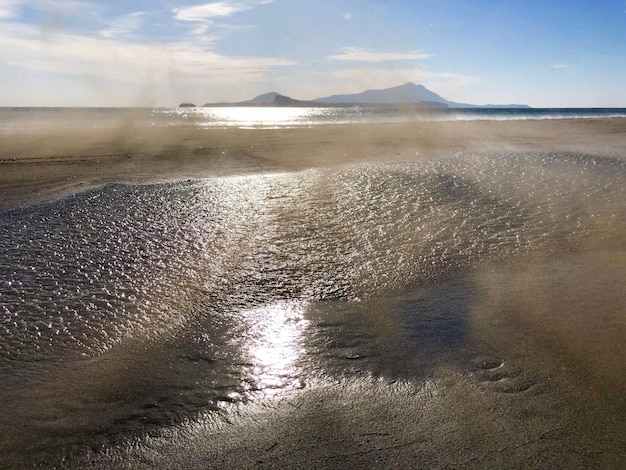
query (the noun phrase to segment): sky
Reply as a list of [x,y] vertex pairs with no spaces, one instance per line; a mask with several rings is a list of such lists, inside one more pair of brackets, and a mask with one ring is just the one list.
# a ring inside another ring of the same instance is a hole
[[272,90],[303,101],[333,94],[353,93],[411,82],[423,85],[451,101],[479,104],[528,104],[535,107],[626,107],[626,0],[229,0],[215,1],[133,0],[0,0],[0,106],[175,106],[182,102],[204,103],[245,100]]

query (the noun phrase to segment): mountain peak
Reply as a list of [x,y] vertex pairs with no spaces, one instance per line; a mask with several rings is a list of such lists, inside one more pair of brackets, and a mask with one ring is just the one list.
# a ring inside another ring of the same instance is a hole
[[404,83],[406,84],[384,89],[373,89],[365,91],[361,93],[344,95],[334,95],[315,99],[314,101],[332,104],[347,103],[372,104],[382,105],[405,104],[414,104],[424,102],[446,104],[449,102],[437,94],[429,90],[422,85],[418,85],[412,82]]
[[236,104],[243,105],[258,105],[271,104],[275,102],[277,97],[284,97],[280,93],[274,92],[270,92],[268,93],[262,94],[250,100],[239,102]]

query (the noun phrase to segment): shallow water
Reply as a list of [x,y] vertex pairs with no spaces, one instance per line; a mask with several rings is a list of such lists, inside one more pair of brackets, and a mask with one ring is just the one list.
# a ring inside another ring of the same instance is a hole
[[[560,262],[565,273],[578,266],[578,278],[610,276],[612,283],[595,284],[588,294],[601,309],[588,308],[589,321],[575,309],[568,310],[578,323],[562,341],[569,347],[571,337],[589,325],[613,331],[600,337],[619,344],[624,330],[620,296],[607,296],[621,285],[614,275],[623,271],[626,165],[622,161],[585,155],[536,153],[532,154],[468,154],[425,163],[369,164],[282,174],[224,178],[149,186],[111,185],[42,205],[0,213],[0,394],[8,410],[0,419],[0,453],[19,462],[51,458],[133,438],[228,406],[351,377],[424,381],[440,368],[474,362],[485,339],[505,351],[511,332],[509,309],[530,310],[520,316],[534,328],[563,330],[568,321],[547,318],[544,309],[572,286],[554,281],[555,293],[542,291],[549,278],[540,267]],[[582,358],[595,354],[598,348],[574,348]],[[19,431],[8,432],[15,420],[25,423]],[[537,345],[525,353],[527,358],[544,350]],[[580,263],[581,253],[592,253],[592,261]],[[613,263],[601,259],[607,252]]]

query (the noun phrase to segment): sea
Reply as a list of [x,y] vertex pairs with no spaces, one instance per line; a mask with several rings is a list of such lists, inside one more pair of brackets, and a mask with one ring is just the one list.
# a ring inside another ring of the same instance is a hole
[[[571,152],[515,152],[504,150],[485,153],[468,152],[417,162],[363,163],[293,172],[224,177],[145,185],[110,184],[49,202],[0,212],[0,435],[0,460],[9,467],[62,465],[74,456],[129,444],[140,450],[150,436],[246,405],[349,380],[379,383],[423,383],[450,369],[467,376],[510,363],[534,372],[499,383],[503,393],[520,393],[559,380],[612,397],[605,406],[626,418],[625,383],[626,155],[602,156]],[[280,128],[421,120],[491,120],[626,117],[626,109],[468,109],[417,113],[376,109],[264,108],[121,109],[0,108],[0,134],[51,131],[64,127],[106,128],[122,121],[151,126],[175,126]]]
[[361,123],[394,123],[427,121],[498,120],[587,119],[597,118],[626,117],[626,108],[480,108],[424,109],[389,107],[367,107],[355,106],[340,108],[306,107],[232,107],[122,108],[0,108],[0,135],[7,134],[56,131],[60,128],[81,129],[99,129],[116,128],[123,124],[153,127],[192,126],[214,128],[285,128],[322,125],[355,125]]

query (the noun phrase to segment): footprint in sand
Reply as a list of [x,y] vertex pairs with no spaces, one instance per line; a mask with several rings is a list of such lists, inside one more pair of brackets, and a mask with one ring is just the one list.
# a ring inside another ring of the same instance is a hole
[[537,378],[527,371],[518,366],[510,365],[500,358],[493,356],[478,356],[471,361],[473,375],[488,389],[496,392],[505,393],[519,393],[531,391],[538,392],[538,383]]

